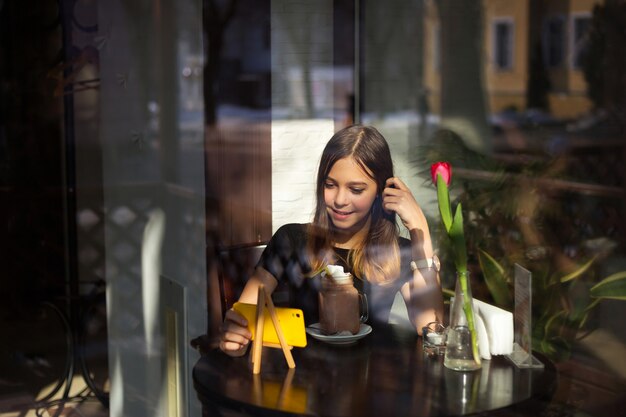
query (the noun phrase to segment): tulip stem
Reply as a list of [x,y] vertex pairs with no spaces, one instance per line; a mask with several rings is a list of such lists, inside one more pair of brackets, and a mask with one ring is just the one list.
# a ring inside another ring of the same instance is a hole
[[459,277],[461,288],[463,295],[463,310],[467,320],[471,338],[473,358],[477,365],[481,365],[481,360],[479,352],[477,334],[472,303],[472,301],[468,291],[469,287],[467,271],[459,272]]

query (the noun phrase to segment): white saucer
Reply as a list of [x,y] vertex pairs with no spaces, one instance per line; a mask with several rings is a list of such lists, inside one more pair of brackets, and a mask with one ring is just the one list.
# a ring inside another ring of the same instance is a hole
[[318,340],[328,343],[333,344],[349,344],[353,343],[371,333],[372,327],[366,324],[361,323],[359,331],[355,334],[343,335],[326,335],[321,332],[320,323],[314,323],[307,327],[306,330],[307,334]]

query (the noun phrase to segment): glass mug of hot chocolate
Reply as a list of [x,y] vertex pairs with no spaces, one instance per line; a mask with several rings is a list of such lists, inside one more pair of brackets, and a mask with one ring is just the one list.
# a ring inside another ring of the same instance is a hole
[[367,299],[365,294],[360,294],[354,286],[352,275],[343,271],[343,266],[328,265],[326,271],[322,273],[322,287],[319,293],[319,311],[321,332],[327,335],[342,334],[358,334],[361,323],[366,321],[368,317],[368,312]]

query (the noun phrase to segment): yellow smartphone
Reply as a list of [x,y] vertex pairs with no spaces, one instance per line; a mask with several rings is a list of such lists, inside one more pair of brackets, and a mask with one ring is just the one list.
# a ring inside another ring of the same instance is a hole
[[[279,323],[286,341],[288,345],[298,347],[305,347],[307,343],[303,312],[300,309],[275,307]],[[255,337],[256,315],[257,305],[237,302],[233,305],[233,309],[246,318],[248,322],[248,328],[252,334],[252,341]],[[267,307],[264,307],[264,318],[263,343],[279,345],[280,343]]]

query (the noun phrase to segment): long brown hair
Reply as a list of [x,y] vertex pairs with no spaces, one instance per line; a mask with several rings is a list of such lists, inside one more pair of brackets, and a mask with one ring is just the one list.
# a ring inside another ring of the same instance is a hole
[[398,234],[394,213],[384,212],[382,205],[382,193],[387,179],[393,176],[393,163],[388,145],[384,137],[372,126],[353,125],[336,132],[323,150],[318,171],[316,190],[316,207],[314,219],[309,228],[307,245],[313,271],[321,270],[334,259],[331,238],[334,230],[334,226],[327,212],[324,197],[324,185],[328,175],[334,164],[340,159],[352,157],[363,170],[375,181],[377,188],[377,195],[370,210],[370,228],[363,242],[357,247],[351,250],[349,255],[353,264],[353,272],[357,277],[380,283],[392,280],[399,276],[400,266],[400,253],[397,240]]

